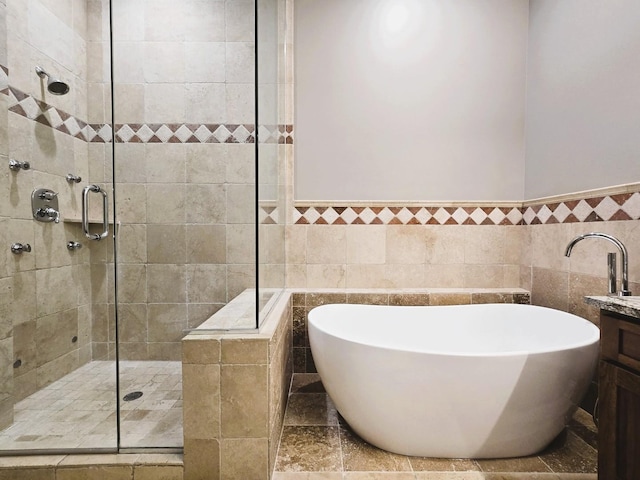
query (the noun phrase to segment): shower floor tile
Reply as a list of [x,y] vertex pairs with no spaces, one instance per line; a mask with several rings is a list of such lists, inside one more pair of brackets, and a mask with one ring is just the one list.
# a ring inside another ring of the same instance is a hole
[[[116,396],[115,363],[110,361],[94,361],[83,366],[14,405],[14,424],[0,432],[0,450],[26,450],[84,448],[116,448]],[[181,447],[183,442],[182,427],[182,406],[181,363],[176,361],[123,361],[119,364],[121,384],[121,397],[136,390],[144,393],[140,398],[129,401],[121,401],[121,447]]]
[[285,415],[283,431],[278,451],[272,480],[507,480],[597,480],[597,452],[595,442],[596,429],[589,414],[579,409],[570,425],[546,450],[535,456],[521,458],[488,460],[446,459],[411,457],[389,453],[367,444],[354,433],[338,413],[330,398],[326,393],[317,374],[294,374]]

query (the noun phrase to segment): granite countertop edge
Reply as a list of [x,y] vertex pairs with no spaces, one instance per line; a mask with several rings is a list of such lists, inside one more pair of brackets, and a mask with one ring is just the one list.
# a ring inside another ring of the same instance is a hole
[[584,296],[585,303],[595,306],[603,310],[609,311],[637,318],[640,318],[640,296],[617,297],[603,296]]

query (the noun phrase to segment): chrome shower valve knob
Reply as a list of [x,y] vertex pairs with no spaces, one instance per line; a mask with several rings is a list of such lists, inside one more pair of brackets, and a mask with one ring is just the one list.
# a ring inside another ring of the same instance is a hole
[[31,248],[30,244],[26,243],[27,244],[18,243],[14,243],[11,245],[11,249],[12,253],[17,254],[21,254],[24,252],[31,252]]
[[52,190],[44,188],[37,188],[32,193],[31,199],[32,201],[32,213],[35,220],[42,222],[52,222],[59,223],[60,219],[60,214],[58,198],[58,193]]
[[46,190],[41,192],[38,196],[42,199],[50,201],[57,197],[58,193],[52,191]]
[[67,244],[67,249],[71,251],[76,250],[82,248],[82,244],[76,241],[68,241]]
[[30,168],[30,163],[26,161],[19,161],[12,159],[9,162],[9,168],[14,171],[27,170],[31,169]]
[[74,175],[70,173],[66,176],[66,180],[70,183],[80,183],[82,180],[80,176]]
[[37,210],[36,215],[41,218],[46,218],[53,219],[54,223],[59,223],[60,215],[60,214],[56,209],[49,207],[45,207],[47,208],[41,208]]

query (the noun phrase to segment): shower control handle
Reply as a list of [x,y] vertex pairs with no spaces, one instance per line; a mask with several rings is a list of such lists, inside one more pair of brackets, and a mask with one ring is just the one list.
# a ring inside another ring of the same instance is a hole
[[27,170],[31,169],[30,168],[30,163],[26,161],[19,161],[12,159],[9,162],[9,168],[14,171]]
[[39,198],[49,201],[50,201],[57,197],[58,193],[48,190],[43,190],[38,194]]
[[18,243],[14,243],[11,245],[11,249],[12,253],[17,254],[21,254],[24,252],[31,252],[31,248],[30,244],[26,243],[27,244]]
[[70,183],[80,183],[82,180],[80,176],[74,175],[70,173],[66,176],[66,180]]
[[67,245],[67,249],[71,251],[76,250],[82,248],[82,244],[76,241],[68,241]]
[[36,215],[41,218],[47,218],[53,219],[54,223],[59,223],[60,213],[55,209],[51,207],[47,207],[45,208],[41,208],[36,211]]
[[37,188],[32,193],[31,199],[32,201],[32,213],[35,220],[42,222],[52,222],[59,223],[60,219],[60,213],[58,205],[58,193],[46,188]]

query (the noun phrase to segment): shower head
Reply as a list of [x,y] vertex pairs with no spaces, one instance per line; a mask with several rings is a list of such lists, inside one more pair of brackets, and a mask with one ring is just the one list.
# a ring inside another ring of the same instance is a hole
[[48,78],[47,83],[47,88],[49,92],[55,95],[66,95],[69,91],[69,85],[66,83],[56,78],[52,77],[45,71],[40,67],[36,65],[35,70],[38,76],[43,79],[46,77]]

